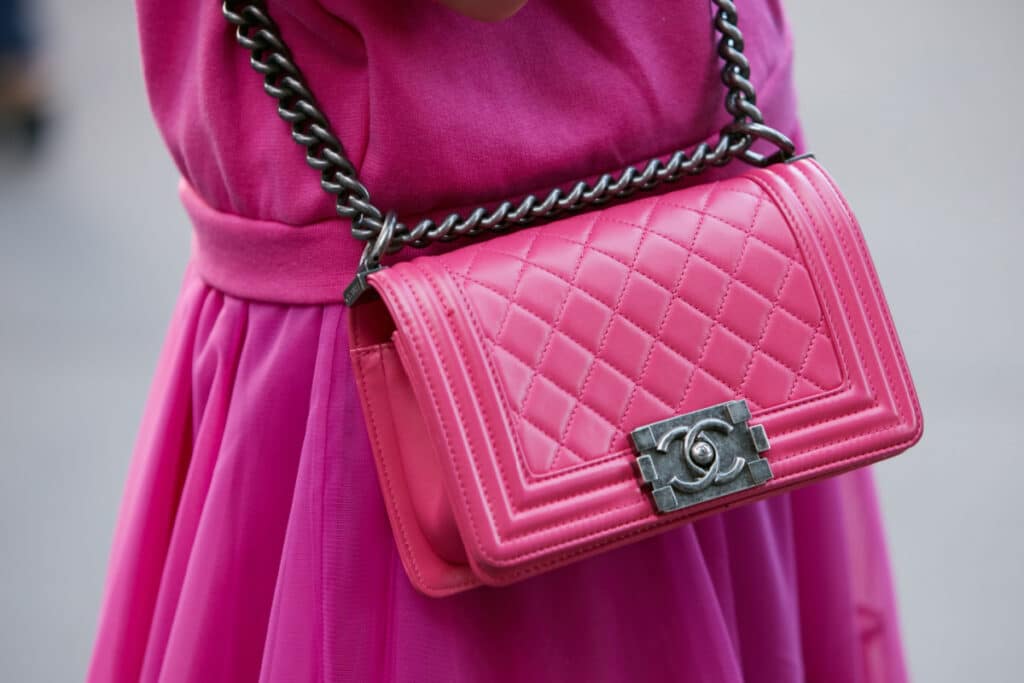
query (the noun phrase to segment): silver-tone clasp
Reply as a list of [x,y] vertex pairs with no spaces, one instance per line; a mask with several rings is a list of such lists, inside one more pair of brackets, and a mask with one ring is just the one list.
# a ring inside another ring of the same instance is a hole
[[379,264],[371,267],[365,267],[360,265],[353,279],[346,287],[343,294],[343,299],[346,305],[350,307],[354,305],[366,295],[372,291],[368,278],[372,274],[385,268],[386,267]]
[[638,455],[637,462],[641,486],[649,486],[657,511],[661,513],[671,512],[763,484],[773,477],[768,461],[759,455],[770,448],[765,428],[761,425],[747,426],[751,414],[745,400],[736,400],[667,419],[638,428],[630,434]]
[[372,291],[367,277],[372,274],[385,268],[380,262],[381,258],[390,250],[397,223],[397,217],[394,211],[390,211],[385,216],[380,230],[375,238],[367,243],[360,258],[354,278],[345,289],[343,295],[345,304],[350,307],[354,305],[366,294]]

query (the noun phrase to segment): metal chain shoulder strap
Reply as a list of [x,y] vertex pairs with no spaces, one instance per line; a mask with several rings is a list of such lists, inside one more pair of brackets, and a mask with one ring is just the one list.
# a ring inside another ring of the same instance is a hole
[[[513,229],[568,214],[574,213],[690,176],[737,159],[760,167],[792,157],[795,145],[782,133],[764,124],[750,77],[750,65],[743,53],[744,41],[737,24],[736,5],[730,0],[712,0],[717,9],[712,23],[720,36],[716,51],[724,62],[720,77],[726,88],[725,108],[733,119],[719,131],[716,142],[701,142],[688,153],[680,149],[667,157],[650,159],[641,170],[629,165],[616,174],[604,173],[592,183],[579,181],[566,192],[556,186],[541,198],[530,193],[516,203],[505,201],[492,208],[479,207],[465,215],[453,212],[439,222],[426,218],[411,226],[399,221],[394,211],[385,212],[372,203],[370,196],[301,73],[262,0],[224,0],[221,13],[234,28],[236,41],[250,52],[250,66],[264,77],[264,91],[277,101],[277,114],[290,125],[293,140],[305,149],[306,162],[321,174],[321,188],[334,197],[337,215],[350,220],[352,237],[366,243],[354,281],[345,289],[345,302],[351,306],[368,288],[366,276],[382,267],[381,257],[408,247],[421,248],[433,243]],[[779,150],[767,157],[750,149],[758,138],[773,143]]]

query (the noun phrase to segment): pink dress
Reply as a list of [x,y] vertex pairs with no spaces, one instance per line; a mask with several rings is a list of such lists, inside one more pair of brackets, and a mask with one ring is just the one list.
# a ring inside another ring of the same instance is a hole
[[[480,589],[444,599],[425,598],[410,586],[398,558],[380,494],[351,374],[341,293],[359,252],[287,132],[214,2],[138,0],[145,69],[154,114],[182,175],[182,194],[195,228],[195,246],[141,425],[118,522],[89,681],[347,681],[477,682],[514,681],[898,682],[906,679],[882,530],[870,473],[861,471],[731,511],[504,589]],[[505,198],[635,163],[706,137],[723,122],[709,3],[653,0],[534,0],[509,21],[482,25],[425,0],[269,0],[270,9],[377,204],[408,217]],[[760,102],[770,123],[797,136],[789,31],[775,1],[749,0],[739,10]]]

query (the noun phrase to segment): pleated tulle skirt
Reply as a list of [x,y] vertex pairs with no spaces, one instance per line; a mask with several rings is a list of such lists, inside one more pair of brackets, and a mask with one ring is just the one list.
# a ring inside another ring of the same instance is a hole
[[470,682],[515,681],[857,682],[897,682],[905,678],[884,542],[870,473],[864,470],[721,514],[504,589],[483,588],[440,600],[422,596],[411,587],[399,562],[380,493],[349,366],[344,306],[289,306],[243,301],[208,287],[190,267],[162,354],[127,479],[89,680],[98,683],[128,681],[353,681]]

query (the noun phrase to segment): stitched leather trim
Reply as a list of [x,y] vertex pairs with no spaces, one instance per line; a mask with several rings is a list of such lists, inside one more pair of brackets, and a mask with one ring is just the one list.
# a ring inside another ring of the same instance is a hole
[[[379,473],[387,509],[396,537],[401,558],[414,582],[421,591],[437,596],[447,595],[481,583],[473,578],[462,580],[449,580],[435,583],[427,580],[420,568],[417,557],[409,538],[410,534],[395,492],[397,486],[407,486],[404,481],[399,484],[393,479],[385,458],[378,455],[374,458]],[[382,373],[386,373],[383,357],[384,348],[392,345],[387,343],[352,350],[351,354],[359,388],[363,395],[369,398],[371,394],[368,388],[364,356],[378,355]],[[384,453],[380,437],[380,432],[374,406],[375,401],[371,399],[362,402],[372,446],[375,454]],[[387,386],[383,381],[380,386]]]

